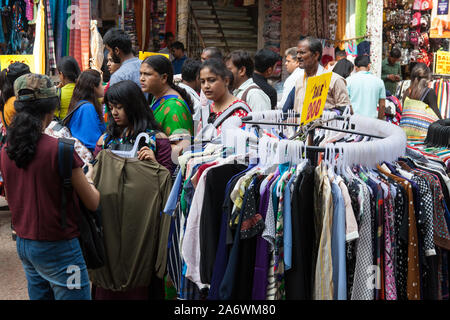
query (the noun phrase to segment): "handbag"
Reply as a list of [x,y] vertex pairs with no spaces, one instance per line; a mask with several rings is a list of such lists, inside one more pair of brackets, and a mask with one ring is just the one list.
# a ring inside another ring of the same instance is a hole
[[420,100],[411,99],[408,97],[406,97],[403,105],[402,117],[400,121],[400,126],[406,133],[407,137],[418,136],[426,136],[428,129],[429,125],[439,119],[433,110],[425,103],[423,101],[428,93],[432,89],[428,88],[422,96]]
[[[104,266],[106,257],[103,239],[103,229],[101,221],[101,212],[99,207],[96,211],[91,211],[86,208],[80,200],[79,202],[80,211],[79,220],[79,229],[80,233],[79,240],[81,249],[88,269],[96,269]],[[63,229],[67,226],[66,219],[67,201],[67,197],[73,195],[73,189],[71,181],[72,171],[72,166],[74,147],[74,139],[58,138],[58,157],[59,171],[62,183],[61,222]]]

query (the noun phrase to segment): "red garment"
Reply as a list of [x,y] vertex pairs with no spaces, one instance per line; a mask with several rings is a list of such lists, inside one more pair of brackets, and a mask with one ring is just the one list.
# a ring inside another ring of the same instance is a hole
[[200,166],[195,175],[191,178],[192,183],[196,189],[198,182],[201,176],[204,171],[205,170],[210,167],[215,165],[219,162],[213,162],[211,163],[206,163]]
[[177,2],[176,0],[167,0],[167,9],[166,22],[165,31],[167,32],[171,32],[175,35],[176,35],[177,15],[177,10],[176,6]]
[[[32,240],[49,241],[69,240],[79,236],[77,217],[79,212],[78,198],[74,190],[72,196],[67,196],[66,216],[67,226],[63,231],[61,224],[61,198],[62,185],[60,179],[58,161],[58,140],[43,133],[37,144],[35,156],[26,169],[18,168],[13,160],[6,154],[6,149],[2,148],[0,159],[0,168],[4,180],[8,203],[11,210],[13,227],[19,237]],[[82,168],[83,162],[74,151],[72,168]]]
[[[241,109],[238,109],[233,113],[228,117],[237,116],[241,118],[247,116],[248,114],[245,110]],[[245,101],[237,99],[238,100],[233,101],[227,108],[220,112],[216,114],[216,118],[219,116],[226,110],[236,103],[239,102],[243,103],[248,106],[249,109],[251,110],[251,109]],[[213,111],[214,101],[211,105],[210,109],[210,113],[211,113],[215,112]],[[222,125],[221,125],[216,129],[218,130],[218,134],[220,134]],[[245,124],[243,124],[242,123],[241,128],[245,126]]]

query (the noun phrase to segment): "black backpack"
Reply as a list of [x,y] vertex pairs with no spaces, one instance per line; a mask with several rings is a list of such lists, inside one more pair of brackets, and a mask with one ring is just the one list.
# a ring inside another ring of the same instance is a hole
[[[79,202],[80,211],[79,224],[80,235],[79,240],[85,261],[88,269],[96,269],[104,266],[106,257],[103,239],[103,230],[101,220],[100,207],[95,211],[91,211],[86,208],[80,200]],[[72,165],[74,149],[74,140],[63,138],[58,138],[58,156],[59,170],[63,186],[62,191],[61,214],[61,222],[63,229],[67,226],[66,218],[67,202],[67,197],[71,197],[73,193],[73,189],[71,181],[72,171]]]

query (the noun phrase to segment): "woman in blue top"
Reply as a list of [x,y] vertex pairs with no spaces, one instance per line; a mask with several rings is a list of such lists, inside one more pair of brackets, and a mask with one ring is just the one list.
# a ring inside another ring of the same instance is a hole
[[102,82],[101,74],[97,70],[90,69],[81,73],[76,83],[71,101],[69,105],[67,116],[64,120],[64,125],[68,127],[73,137],[77,138],[82,143],[93,153],[96,143],[101,135],[105,132],[106,128],[105,124],[102,119],[102,107],[98,99],[104,96],[104,88]]

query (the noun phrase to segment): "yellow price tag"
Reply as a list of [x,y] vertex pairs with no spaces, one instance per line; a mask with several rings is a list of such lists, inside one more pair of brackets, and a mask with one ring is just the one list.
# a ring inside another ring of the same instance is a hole
[[302,109],[301,114],[300,124],[303,125],[317,119],[322,115],[324,108],[331,80],[332,72],[328,72],[317,76],[307,78],[307,84],[304,101]]
[[1,70],[5,69],[6,68],[11,64],[16,62],[20,62],[25,64],[29,66],[31,72],[34,73],[34,56],[32,55],[0,55],[0,62]]
[[436,68],[435,73],[438,74],[450,74],[450,52],[442,51],[437,51],[435,55],[436,59]]
[[161,55],[166,57],[166,58],[170,60],[169,56],[168,54],[153,52],[144,52],[140,51],[139,54],[139,58],[140,60],[144,60],[148,57],[157,55]]

